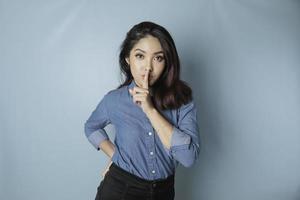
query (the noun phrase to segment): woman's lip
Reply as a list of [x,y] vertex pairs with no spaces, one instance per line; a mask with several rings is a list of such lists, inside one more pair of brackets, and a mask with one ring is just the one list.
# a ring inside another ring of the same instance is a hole
[[[147,77],[150,79],[151,79],[154,77],[152,76]],[[143,79],[145,76],[146,75],[142,75]]]

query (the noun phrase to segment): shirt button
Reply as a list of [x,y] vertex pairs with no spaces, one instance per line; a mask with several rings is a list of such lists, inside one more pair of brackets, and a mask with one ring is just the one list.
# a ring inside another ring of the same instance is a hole
[[147,133],[149,134],[150,137],[152,134],[152,132]]
[[153,155],[153,152],[151,150],[150,155]]
[[155,172],[155,170],[152,170],[153,175]]

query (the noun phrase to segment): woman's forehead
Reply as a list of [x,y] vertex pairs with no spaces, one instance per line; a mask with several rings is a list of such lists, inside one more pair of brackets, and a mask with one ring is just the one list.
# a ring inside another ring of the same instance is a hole
[[154,54],[159,53],[157,52],[162,52],[163,50],[159,40],[155,37],[151,36],[148,36],[141,39],[136,43],[132,49],[132,51],[140,51],[145,53]]

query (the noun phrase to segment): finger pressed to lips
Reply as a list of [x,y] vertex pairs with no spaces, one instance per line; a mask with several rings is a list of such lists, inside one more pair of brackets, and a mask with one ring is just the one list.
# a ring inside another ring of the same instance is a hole
[[[152,76],[148,76],[148,80],[152,79],[154,77]],[[145,80],[145,75],[142,75],[143,80]]]

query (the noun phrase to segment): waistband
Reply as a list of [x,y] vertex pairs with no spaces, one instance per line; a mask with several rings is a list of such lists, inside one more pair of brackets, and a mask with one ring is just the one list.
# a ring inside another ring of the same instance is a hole
[[130,184],[138,185],[144,187],[162,187],[167,186],[174,185],[174,174],[169,176],[168,177],[164,179],[148,180],[144,179],[133,174],[123,169],[114,163],[112,163],[109,169],[108,174],[114,175],[124,181],[125,181]]

